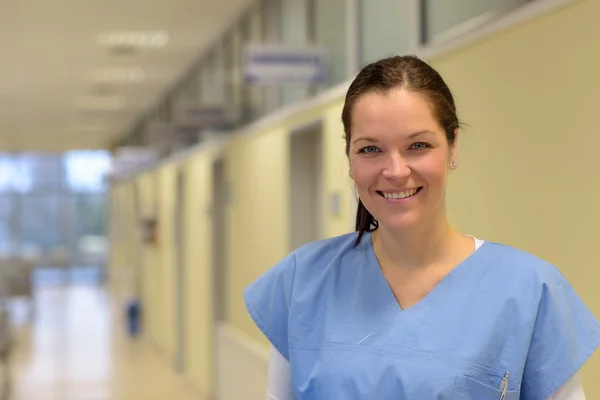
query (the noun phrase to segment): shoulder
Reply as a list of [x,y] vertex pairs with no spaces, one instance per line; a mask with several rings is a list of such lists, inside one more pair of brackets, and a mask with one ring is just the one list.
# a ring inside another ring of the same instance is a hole
[[323,239],[311,242],[296,248],[263,275],[266,276],[275,274],[280,275],[287,275],[296,284],[307,284],[314,281],[317,277],[323,277],[337,269],[341,264],[348,265],[347,260],[354,260],[359,253],[364,252],[366,246],[367,234],[362,240],[357,247],[355,244],[358,233],[354,232],[330,238]]
[[355,243],[357,238],[358,232],[354,232],[312,242],[295,249],[292,253],[297,266],[300,270],[313,267],[321,267],[328,264],[332,261],[344,256],[349,253],[360,251],[364,246],[366,237],[363,237],[362,241],[359,245],[355,247]]
[[[287,343],[288,339],[288,322],[290,310],[297,301],[298,292],[310,296],[321,287],[320,282],[327,280],[332,281],[325,276],[332,276],[327,272],[335,269],[330,266],[340,264],[349,251],[357,251],[354,245],[357,233],[353,233],[309,243],[294,250],[265,271],[262,275],[245,288],[243,296],[246,307],[256,325],[285,358],[289,359]],[[295,290],[300,286],[302,290]]]
[[475,268],[471,269],[471,282],[478,287],[483,295],[496,299],[498,307],[518,308],[521,315],[527,315],[528,320],[533,323],[540,308],[549,301],[569,301],[576,293],[558,266],[539,256],[510,245],[488,241],[475,253]]
[[365,245],[364,239],[358,247],[354,246],[358,234],[354,232],[334,237],[315,241],[306,244],[294,250],[265,271],[261,276],[246,289],[247,292],[255,288],[261,287],[263,290],[265,285],[282,284],[291,288],[297,280],[297,275],[307,276],[316,270],[326,271],[328,266],[340,264],[335,260],[346,257],[349,252],[359,251],[360,247]]
[[538,256],[516,247],[509,245],[490,241],[485,243],[485,250],[483,256],[487,263],[491,263],[497,269],[499,273],[503,274],[509,279],[523,283],[534,284],[538,286],[549,285],[558,285],[566,282],[564,275],[557,266]]
[[576,373],[600,344],[600,323],[582,300],[557,266],[537,256],[517,248],[502,244],[488,242],[486,251],[481,254],[491,260],[495,260],[494,269],[498,270],[498,276],[502,276],[503,290],[508,292],[506,306],[505,320],[514,320],[512,332],[522,332],[521,342],[528,345],[524,350],[522,392],[523,398],[546,398],[556,391]]

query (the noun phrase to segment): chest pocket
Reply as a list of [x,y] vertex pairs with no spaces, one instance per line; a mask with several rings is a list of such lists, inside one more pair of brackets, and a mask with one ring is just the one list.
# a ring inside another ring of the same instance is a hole
[[[467,376],[460,375],[456,377],[453,394],[451,400],[500,400],[502,392],[500,389],[492,387]],[[508,390],[506,395],[505,400],[519,400],[520,396],[520,390]]]

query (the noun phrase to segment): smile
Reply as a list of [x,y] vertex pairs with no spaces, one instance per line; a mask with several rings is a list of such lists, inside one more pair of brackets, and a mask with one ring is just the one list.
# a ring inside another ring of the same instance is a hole
[[377,191],[377,193],[386,199],[391,200],[399,200],[408,198],[412,197],[421,191],[422,187],[419,187],[419,188],[401,192],[391,192]]

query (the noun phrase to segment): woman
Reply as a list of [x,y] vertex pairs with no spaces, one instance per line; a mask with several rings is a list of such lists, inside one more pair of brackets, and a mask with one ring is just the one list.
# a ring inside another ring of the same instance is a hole
[[460,233],[449,225],[444,204],[448,173],[458,166],[457,139],[459,124],[452,94],[438,72],[414,56],[383,59],[363,68],[349,88],[342,115],[350,172],[360,198],[356,224],[357,232],[312,243],[295,250],[246,289],[244,297],[250,315],[272,344],[272,361],[269,368],[269,396],[273,399],[339,400],[362,399],[447,399],[492,400],[585,399],[577,372],[600,343],[600,325],[556,267],[534,256],[502,244],[485,241]]

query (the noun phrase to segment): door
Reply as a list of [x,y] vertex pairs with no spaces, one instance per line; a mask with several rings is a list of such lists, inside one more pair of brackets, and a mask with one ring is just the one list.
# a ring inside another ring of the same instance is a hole
[[318,122],[299,129],[291,133],[290,142],[290,171],[289,188],[290,194],[289,198],[290,226],[290,250],[293,250],[307,243],[320,239],[322,235],[321,224],[323,211],[322,206],[322,124]]
[[212,293],[213,301],[212,358],[213,388],[218,394],[219,382],[219,378],[218,373],[219,369],[218,338],[218,331],[220,324],[226,321],[227,313],[226,278],[226,240],[227,236],[226,229],[226,212],[228,197],[228,189],[225,173],[225,162],[223,158],[218,158],[213,162],[212,183],[212,207],[211,211],[212,219],[212,236],[213,240],[212,263]]
[[175,285],[175,290],[176,300],[175,304],[176,322],[176,341],[175,358],[174,362],[176,371],[181,372],[185,370],[185,309],[185,297],[186,293],[185,276],[185,251],[184,247],[185,239],[185,177],[184,172],[180,170],[177,175],[176,188],[176,196],[174,214],[174,241],[176,274]]

